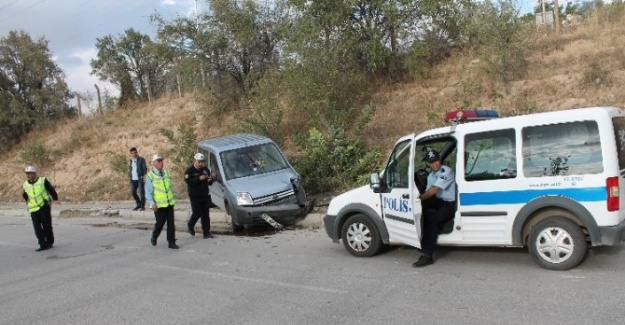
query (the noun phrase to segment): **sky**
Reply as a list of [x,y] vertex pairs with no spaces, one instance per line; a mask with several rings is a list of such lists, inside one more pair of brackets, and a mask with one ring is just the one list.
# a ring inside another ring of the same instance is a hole
[[[149,15],[159,12],[167,21],[180,16],[195,16],[196,0],[0,0],[0,38],[5,38],[10,30],[25,30],[34,41],[42,37],[46,39],[53,59],[66,75],[66,80],[71,90],[82,92],[87,91],[95,93],[94,83],[102,89],[107,88],[113,93],[117,92],[116,88],[106,84],[90,74],[91,70],[90,62],[97,54],[95,47],[96,39],[108,35],[118,36],[123,34],[126,29],[133,28],[154,38],[157,28],[149,23]],[[206,0],[197,0],[198,11],[206,10]]]
[[[197,3],[197,10],[201,12],[206,10],[206,0],[10,0],[0,0],[0,37],[5,37],[10,30],[24,30],[35,40],[43,37],[49,42],[48,47],[58,66],[64,71],[68,85],[72,91],[83,91],[95,92],[94,84],[110,90],[113,94],[117,92],[111,85],[107,85],[91,75],[90,60],[96,56],[96,38],[108,35],[118,36],[123,34],[126,29],[131,28],[155,38],[156,27],[150,24],[149,19],[150,14],[159,13],[168,20],[181,16],[194,16]],[[530,12],[536,6],[537,0],[518,0],[522,13]]]

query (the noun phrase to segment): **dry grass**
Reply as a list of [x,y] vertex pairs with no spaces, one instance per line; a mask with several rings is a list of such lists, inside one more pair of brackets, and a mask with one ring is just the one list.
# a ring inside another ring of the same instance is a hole
[[[512,114],[529,110],[548,111],[587,106],[610,105],[625,107],[625,17],[612,17],[608,20],[592,18],[580,26],[564,30],[558,38],[548,32],[536,33],[530,46],[529,66],[523,79],[513,81],[510,94],[506,94],[502,85],[492,81],[480,67],[480,62],[468,52],[458,52],[431,72],[432,79],[386,86],[378,89],[373,98],[377,110],[372,122],[364,129],[367,144],[390,149],[398,137],[410,133],[417,133],[443,124],[444,112],[466,105],[497,108],[502,114]],[[237,122],[241,112],[225,113],[217,117],[205,104],[189,96],[183,99],[165,98],[145,106],[132,106],[107,113],[102,116],[93,116],[57,124],[31,134],[29,138],[41,138],[50,155],[48,164],[40,168],[40,174],[50,178],[57,188],[63,200],[77,201],[130,199],[126,178],[110,168],[110,151],[127,155],[129,147],[136,146],[140,154],[148,158],[154,153],[166,153],[169,144],[159,131],[160,127],[176,130],[178,125],[183,123],[192,128],[200,139],[241,131]],[[21,201],[21,184],[25,178],[22,172],[25,163],[18,160],[22,147],[18,147],[0,157],[0,199],[4,201]],[[298,152],[288,137],[295,130],[304,130],[311,116],[295,110],[287,111],[284,119],[289,126],[280,131],[286,152],[292,154]],[[174,177],[174,186],[180,198],[184,197],[184,185],[181,177]],[[172,167],[166,158],[165,167]]]

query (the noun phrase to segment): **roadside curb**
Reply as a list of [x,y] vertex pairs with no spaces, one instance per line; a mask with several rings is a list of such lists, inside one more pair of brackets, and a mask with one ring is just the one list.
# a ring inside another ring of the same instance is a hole
[[[153,212],[149,210],[143,211],[134,211],[128,207],[133,205],[133,202],[98,202],[70,203],[52,206],[52,218],[86,218],[111,219],[111,221],[123,221],[152,224],[154,221],[154,216]],[[24,204],[14,203],[0,203],[0,217],[31,217]],[[320,211],[313,211],[304,218],[296,223],[295,226],[302,228],[316,229],[323,228],[323,219],[324,213]],[[191,213],[188,201],[177,202],[175,209],[175,218],[177,224],[188,221]],[[211,224],[220,224],[226,227],[230,225],[229,219],[225,213],[215,207],[210,210]]]

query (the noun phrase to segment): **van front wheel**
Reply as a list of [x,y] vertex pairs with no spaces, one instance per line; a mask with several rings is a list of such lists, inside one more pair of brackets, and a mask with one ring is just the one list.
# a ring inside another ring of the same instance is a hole
[[579,264],[587,254],[587,242],[584,234],[580,226],[568,219],[561,217],[551,217],[540,222],[531,229],[528,244],[530,252],[537,263],[544,268],[554,270],[567,270],[573,268]]
[[341,230],[341,236],[344,246],[350,254],[360,257],[369,257],[378,253],[381,249],[382,245],[379,233],[377,229],[371,220],[362,214],[359,214],[352,216],[346,221]]
[[235,221],[232,213],[232,209],[228,203],[226,205],[226,213],[228,217],[230,217],[231,224],[233,232],[239,232],[244,230],[244,226],[239,224],[236,222]]

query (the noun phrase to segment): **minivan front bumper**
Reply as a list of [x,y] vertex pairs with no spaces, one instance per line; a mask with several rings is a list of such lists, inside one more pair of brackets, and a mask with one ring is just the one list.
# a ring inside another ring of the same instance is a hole
[[249,224],[264,223],[265,221],[259,216],[264,213],[265,213],[278,222],[282,224],[294,224],[299,219],[305,216],[309,211],[308,206],[302,206],[292,203],[294,204],[287,204],[253,207],[237,207],[235,212],[237,217],[238,223],[242,225]]

